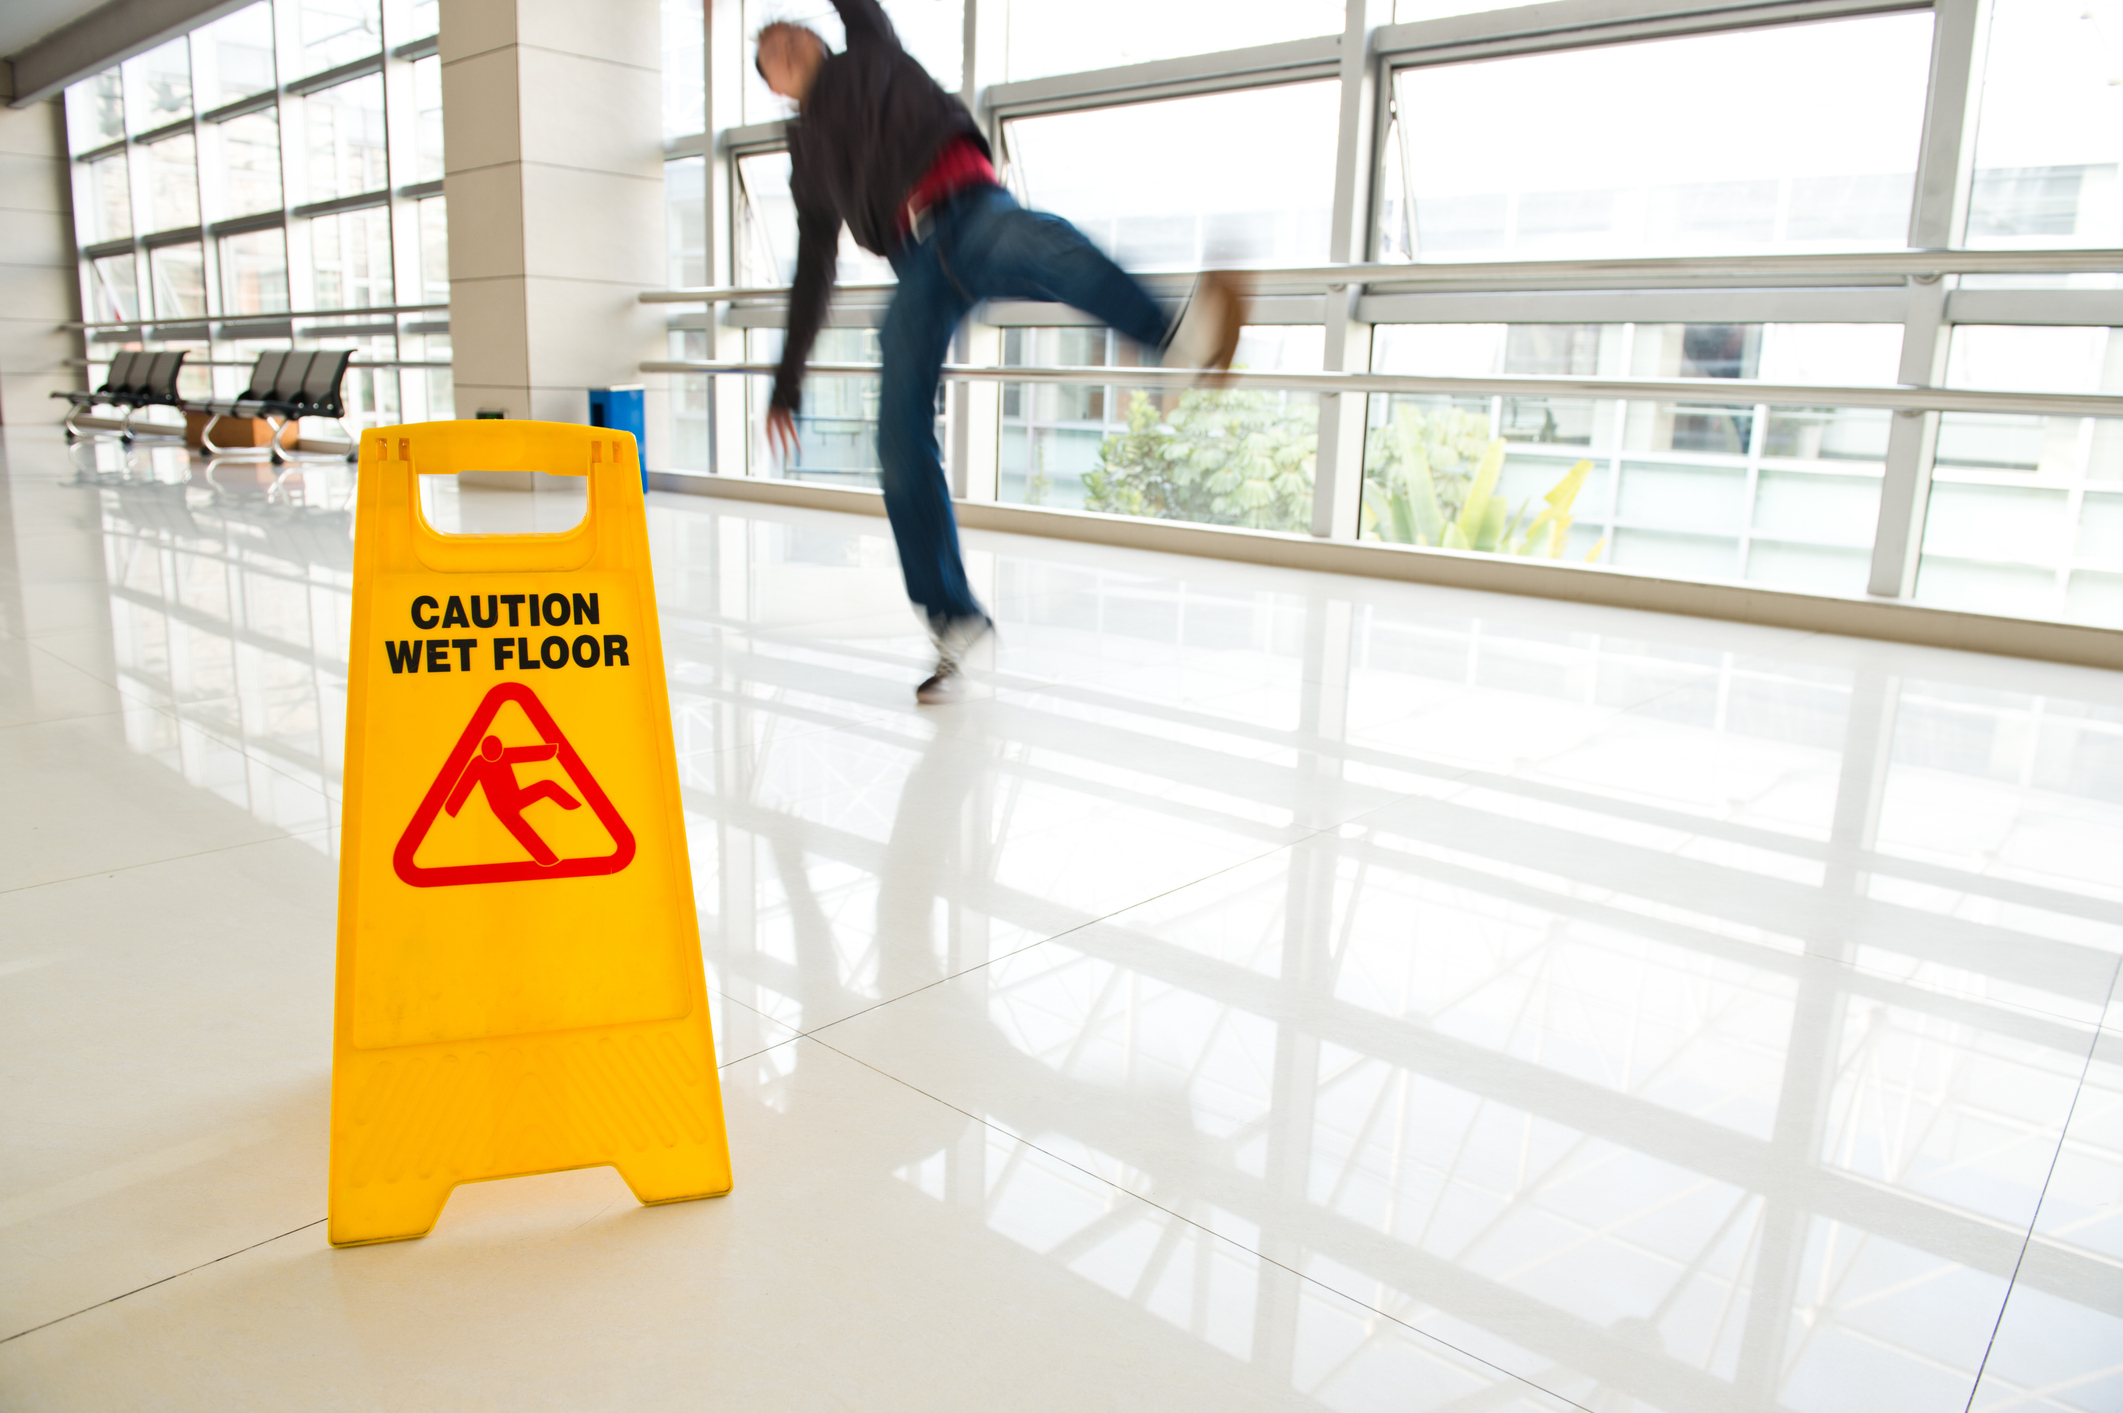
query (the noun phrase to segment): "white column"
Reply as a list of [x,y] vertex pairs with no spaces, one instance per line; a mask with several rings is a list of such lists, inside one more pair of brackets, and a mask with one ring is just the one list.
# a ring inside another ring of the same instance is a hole
[[60,326],[80,317],[80,286],[71,225],[68,160],[59,103],[54,99],[19,109],[0,107],[0,203],[0,227],[9,234],[0,258],[0,372],[0,423],[23,425],[60,422],[67,405],[49,397],[49,392],[84,387],[83,372],[66,364],[82,347],[78,335]]
[[[1374,185],[1382,101],[1380,67],[1372,50],[1375,29],[1392,21],[1392,0],[1348,0],[1341,67],[1341,94],[1329,260],[1335,263],[1367,261],[1372,250]],[[1360,523],[1367,396],[1360,394],[1328,394],[1321,396],[1312,533],[1325,538],[1356,539]],[[1371,327],[1354,317],[1360,286],[1327,290],[1324,372],[1369,371]]]
[[441,23],[453,358],[458,416],[492,408],[519,419],[585,423],[589,387],[647,383],[649,427],[667,422],[666,377],[639,373],[640,361],[666,356],[661,315],[636,297],[667,282],[661,115],[661,32],[658,0],[609,0],[592,6],[567,0],[442,0]]

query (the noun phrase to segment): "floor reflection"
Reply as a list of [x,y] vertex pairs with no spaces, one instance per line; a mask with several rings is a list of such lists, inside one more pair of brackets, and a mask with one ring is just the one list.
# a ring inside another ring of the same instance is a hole
[[[924,663],[881,522],[659,495],[650,510],[677,746],[710,981],[727,997],[982,1121],[909,1138],[890,1179],[1325,1407],[1664,1409],[2115,1409],[2123,1382],[2123,1064],[2111,1013],[2123,936],[2123,676],[2005,660],[988,535],[970,536],[975,578],[1002,626],[985,700],[922,712],[910,700]],[[263,820],[332,849],[350,603],[349,468],[261,471],[83,448],[74,479],[100,535],[106,622],[22,633],[128,694],[127,744]],[[754,1056],[733,1093],[770,1106],[796,1064],[791,1044]]]

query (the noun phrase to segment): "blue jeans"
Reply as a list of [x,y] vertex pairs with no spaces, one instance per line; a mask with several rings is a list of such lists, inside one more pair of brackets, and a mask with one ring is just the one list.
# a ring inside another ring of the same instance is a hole
[[1026,210],[999,187],[977,187],[961,193],[932,211],[925,239],[904,241],[891,257],[899,285],[881,331],[882,379],[879,434],[882,487],[908,593],[939,632],[952,622],[986,616],[966,580],[952,506],[935,433],[935,411],[941,369],[958,325],[979,301],[1000,298],[1052,301],[1074,306],[1154,351],[1166,341],[1169,320],[1142,287],[1065,220]]

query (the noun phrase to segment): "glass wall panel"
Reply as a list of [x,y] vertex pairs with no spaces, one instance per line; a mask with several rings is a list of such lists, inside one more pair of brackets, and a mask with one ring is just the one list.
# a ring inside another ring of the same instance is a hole
[[271,5],[262,1],[201,28],[192,36],[198,106],[206,112],[275,87],[274,41]]
[[[804,381],[802,410],[796,419],[801,446],[795,456],[785,464],[775,461],[762,444],[754,447],[753,462],[757,473],[772,478],[872,487],[878,486],[877,436],[879,381],[876,377],[824,377],[813,374]],[[881,357],[876,329],[829,327],[820,331],[811,359],[816,363],[876,363]],[[756,329],[748,332],[748,357],[755,361],[778,361],[784,343],[781,329]],[[748,381],[755,429],[764,416],[771,380],[751,377]]]
[[313,272],[314,307],[323,310],[385,307],[394,303],[393,292],[389,208],[379,206],[315,218],[308,223]]
[[[739,285],[777,285],[789,283],[794,275],[798,234],[794,205],[790,192],[790,160],[785,150],[741,157],[737,162],[739,211],[738,276]],[[895,278],[886,259],[860,249],[844,228],[837,264],[837,281],[842,284],[889,283]]]
[[[1614,564],[1689,577],[1756,580],[1832,592],[1863,592],[1876,520],[1889,414],[1863,409],[1531,397],[1394,397],[1371,398],[1362,534],[1395,542]],[[1399,325],[1377,330],[1372,361],[1375,371],[1438,376],[1503,374],[1757,379],[1776,382],[1892,383],[1898,358],[1900,325],[1611,324],[1607,325]]]
[[446,303],[449,297],[446,197],[427,198],[418,203],[420,254],[419,264],[423,283],[421,303]]
[[86,229],[78,232],[88,245],[130,237],[133,233],[130,187],[127,156],[123,151],[87,164]]
[[705,131],[705,32],[702,0],[661,0],[663,127],[666,139],[695,134]]
[[667,245],[670,283],[673,287],[696,288],[712,284],[709,274],[705,159],[696,157],[666,162]]
[[1141,269],[1321,263],[1327,258],[1339,98],[1338,82],[1302,84],[1012,120],[1004,129],[1009,182],[1026,204],[1065,216],[1127,267]]
[[[1292,532],[1309,531],[1317,449],[1318,398],[1310,394],[1277,391],[1196,389],[1180,392],[1134,389],[1116,385],[1003,384],[998,499],[1019,503]],[[1115,367],[1118,379],[1140,356],[1108,330],[1086,326],[1006,329],[1005,365],[1065,364]],[[1234,367],[1316,373],[1322,366],[1324,330],[1317,326],[1258,326],[1244,330]]]
[[282,208],[281,169],[277,110],[269,109],[227,120],[210,128],[210,140],[218,146],[219,210],[214,214],[218,220]]
[[1007,80],[1020,80],[1340,33],[1344,30],[1344,6],[1336,0],[1229,0],[1210,9],[1193,0],[1078,0],[1062,5],[1049,0],[1007,0]]
[[[2123,440],[2123,422],[2093,418],[1947,414],[1941,418],[1916,594],[1918,601],[1947,607],[2123,626]],[[2123,331],[2099,328],[1963,326],[1953,330],[1948,369],[1949,384],[2012,390],[2123,392]]]
[[294,77],[317,73],[378,53],[381,47],[380,0],[287,0],[294,5],[299,47],[298,72]]
[[[133,243],[133,249],[82,259],[82,291],[92,346],[107,357],[113,323],[236,320],[222,330],[257,329],[305,311],[389,307],[399,297],[448,307],[446,207],[439,197],[406,208],[407,220],[395,224],[382,195],[391,172],[431,179],[442,174],[438,60],[382,60],[380,3],[371,0],[258,0],[70,88],[65,98],[71,148],[107,154],[80,164],[74,178],[76,244]],[[409,318],[407,329],[364,337],[357,346],[365,363],[440,362],[445,366],[407,371],[370,366],[347,384],[358,419],[451,415],[447,319],[432,315]],[[287,342],[240,337],[209,348],[150,336],[148,350],[188,348],[197,355],[182,387],[188,394],[233,393],[260,349]],[[434,0],[400,0],[392,11],[396,44],[436,32]],[[276,92],[278,83],[351,63],[359,75],[308,96]],[[373,206],[287,225],[291,207],[352,197],[376,201]],[[195,233],[202,222],[265,228],[222,232],[207,247]],[[388,91],[377,62],[413,66]],[[400,295],[393,275],[402,268],[417,284]],[[279,71],[283,38],[293,46],[289,72]],[[200,124],[198,113],[235,115]],[[393,101],[409,106],[384,120]]]
[[150,274],[153,293],[153,317],[160,319],[204,317],[207,311],[202,247],[195,243],[162,247],[149,253]]
[[1992,8],[1976,141],[1974,183],[1970,197],[1967,243],[1976,247],[2123,245],[2123,188],[2117,179],[2123,158],[2123,13],[2113,0],[2014,0]]
[[231,399],[249,385],[251,368],[261,353],[286,351],[290,346],[290,340],[283,338],[262,338],[258,339],[229,339],[216,342],[213,346],[215,360],[222,365],[213,369],[214,397]]
[[444,175],[444,120],[439,57],[432,56],[413,63],[413,71],[416,112],[415,133],[415,181],[425,182],[441,179]]
[[1816,25],[1769,28],[1402,70],[1398,74],[1378,245],[1384,259],[1592,258],[1790,249],[1898,248],[1904,245],[1928,79],[1931,17],[1908,13]]
[[133,135],[150,132],[192,115],[192,86],[187,39],[180,37],[127,61],[121,66],[125,91],[125,111],[128,129]]
[[149,232],[180,229],[200,224],[199,188],[196,141],[191,133],[186,132],[134,149],[139,159],[145,163],[149,213],[144,229]]
[[434,35],[439,32],[439,0],[415,0],[410,7],[405,39],[410,40]]
[[341,388],[347,426],[358,432],[369,426],[396,424],[400,419],[399,369],[373,366],[397,359],[396,340],[391,334],[368,338],[332,337],[318,340],[315,346],[321,349],[351,349],[355,357],[344,378]]
[[381,75],[371,75],[310,94],[304,103],[307,144],[308,201],[317,202],[383,190],[387,181],[384,111],[384,87]]
[[125,133],[121,71],[114,67],[72,86],[66,91],[65,104],[70,150],[75,153],[91,151],[123,137]]
[[222,238],[219,254],[223,315],[246,315],[289,312],[290,306],[285,233],[277,228]]
[[[964,0],[882,0],[882,5],[908,53],[923,65],[945,91],[957,93],[962,86]],[[743,107],[745,123],[773,121],[788,116],[791,107],[766,88],[753,63],[752,38],[765,23],[783,21],[807,25],[820,34],[835,53],[846,47],[840,19],[828,0],[743,0],[745,46]]]
[[[714,415],[710,395],[711,379],[705,374],[673,374],[670,392],[670,467],[677,470],[706,472],[712,469],[712,432]],[[674,359],[704,360],[711,354],[706,330],[671,330],[668,337],[669,356]]]
[[141,317],[136,259],[131,252],[95,259],[90,264],[91,307],[86,317],[91,321],[135,321]]

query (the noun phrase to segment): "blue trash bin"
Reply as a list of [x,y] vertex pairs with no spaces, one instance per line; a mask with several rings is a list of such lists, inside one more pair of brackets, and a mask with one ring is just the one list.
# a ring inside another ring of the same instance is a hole
[[629,432],[635,440],[640,468],[642,489],[645,495],[649,488],[645,455],[645,411],[644,388],[640,385],[588,389],[590,425]]

